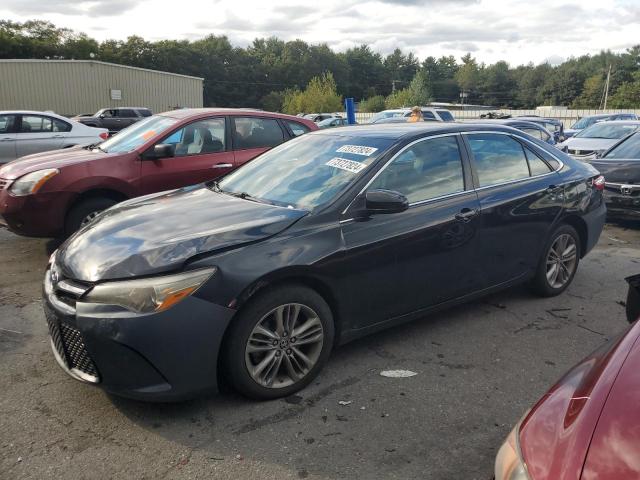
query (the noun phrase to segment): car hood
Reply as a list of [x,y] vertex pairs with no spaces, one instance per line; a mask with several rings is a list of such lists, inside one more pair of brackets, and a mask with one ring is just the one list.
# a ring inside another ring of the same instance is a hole
[[12,180],[34,171],[51,168],[59,168],[74,164],[96,159],[102,159],[109,155],[115,156],[120,154],[115,153],[109,154],[99,151],[88,150],[82,147],[75,147],[45,152],[35,154],[22,157],[6,164],[0,170],[0,178]]
[[605,139],[572,137],[561,144],[560,147],[564,147],[565,146],[571,149],[584,150],[592,150],[596,151],[605,150],[612,146],[620,140],[618,139]]
[[598,421],[588,452],[582,476],[583,480],[593,480],[597,479],[608,480],[630,480],[640,478],[640,368],[640,345],[637,339],[615,380]]
[[56,261],[66,276],[78,280],[90,282],[155,274],[180,268],[185,261],[197,255],[237,246],[265,239],[282,231],[304,216],[308,212],[255,202],[215,192],[205,186],[195,186],[173,191],[150,195],[121,203],[104,212],[63,244],[56,255]]
[[535,479],[555,479],[576,480],[580,479],[591,439],[610,391],[619,372],[640,333],[640,324],[638,321],[624,336],[606,343],[574,367],[553,387],[538,402],[524,419],[519,430],[521,452],[531,477]]
[[640,185],[640,160],[605,160],[603,159],[590,162],[605,178],[606,182]]

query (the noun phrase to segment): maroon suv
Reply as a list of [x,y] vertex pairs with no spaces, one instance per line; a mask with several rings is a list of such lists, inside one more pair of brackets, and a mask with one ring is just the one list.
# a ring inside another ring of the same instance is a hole
[[184,109],[147,117],[99,145],[53,151],[24,157],[0,168],[0,218],[10,230],[20,235],[51,237],[70,234],[97,215],[101,211],[125,199],[203,182],[223,175],[274,146],[307,132],[318,128],[312,121],[287,115],[250,110],[224,109]]

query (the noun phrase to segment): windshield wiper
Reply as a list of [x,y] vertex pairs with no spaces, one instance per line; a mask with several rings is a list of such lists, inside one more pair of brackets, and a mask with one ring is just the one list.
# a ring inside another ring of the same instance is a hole
[[260,198],[254,197],[246,192],[237,192],[225,190],[219,187],[219,181],[213,181],[209,184],[211,189],[217,192],[222,193],[233,196],[239,198],[260,203],[271,204],[273,205],[274,203]]

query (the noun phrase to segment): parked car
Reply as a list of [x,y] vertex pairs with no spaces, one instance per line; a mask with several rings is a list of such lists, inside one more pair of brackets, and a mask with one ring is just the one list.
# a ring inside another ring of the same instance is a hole
[[[636,322],[625,334],[604,344],[572,369],[536,403],[512,431],[498,453],[495,464],[495,480],[558,480],[563,479],[634,480],[640,478],[640,378],[637,373],[640,362],[640,322]],[[640,276],[629,277],[629,299],[640,299]],[[640,301],[626,310],[630,322],[640,318]]]
[[316,123],[320,129],[344,126],[348,125],[348,120],[344,118],[340,117],[331,117]]
[[0,215],[11,231],[20,235],[52,237],[70,234],[103,210],[125,199],[206,181],[223,175],[276,145],[317,128],[313,122],[288,115],[237,109],[181,109],[146,118],[93,148],[75,148],[28,156],[0,168]]
[[498,124],[512,127],[522,131],[550,145],[555,145],[555,138],[547,129],[539,124],[527,120],[523,120],[516,118],[512,118],[508,119],[492,119],[469,121],[472,122],[477,122]]
[[117,107],[113,108],[105,108],[98,111],[91,116],[76,116],[71,119],[89,126],[104,128],[108,129],[111,134],[116,133],[129,126],[139,121],[152,115],[151,110],[147,108],[133,107]]
[[88,127],[65,117],[49,112],[27,111],[0,111],[0,164],[15,160],[17,158],[35,153],[71,147],[77,145],[81,146],[100,143],[108,137],[108,130]]
[[[433,120],[444,122],[454,122],[455,120],[450,111],[440,108],[434,108],[422,107],[421,109],[424,121]],[[401,109],[394,109],[382,111],[377,113],[371,118],[369,122],[374,124],[379,123],[381,119],[399,117],[409,117],[411,114],[411,108],[403,108]]]
[[598,122],[604,121],[621,120],[637,120],[639,119],[637,115],[632,113],[619,113],[617,114],[602,114],[586,116],[581,118],[570,127],[572,128],[564,130],[565,139],[573,137],[580,131]]
[[607,205],[607,217],[614,219],[625,219],[640,220],[640,132],[636,132],[622,140],[604,154],[602,158],[591,161],[593,166],[605,175],[606,180],[604,194],[605,201]]
[[518,119],[529,121],[540,125],[547,129],[554,137],[555,143],[559,143],[565,140],[564,129],[563,122],[557,119],[545,117],[533,116],[519,116]]
[[310,114],[307,114],[302,117],[317,123],[321,121],[323,121],[327,119],[336,117],[338,115],[331,113],[314,113]]
[[579,132],[575,136],[564,141],[558,147],[574,158],[581,160],[589,160],[601,155],[621,139],[634,132],[640,127],[640,121],[634,120],[621,120],[617,121],[607,121],[599,122]]
[[307,385],[323,367],[333,346],[526,280],[540,296],[559,295],[572,281],[580,260],[596,244],[604,223],[603,180],[596,170],[517,130],[499,125],[428,122],[419,124],[353,126],[313,132],[271,150],[218,181],[123,202],[101,214],[62,245],[53,256],[45,275],[45,308],[58,361],[71,375],[120,395],[149,400],[177,399],[216,389],[219,376],[224,375],[239,392],[250,397],[264,399],[287,396]]

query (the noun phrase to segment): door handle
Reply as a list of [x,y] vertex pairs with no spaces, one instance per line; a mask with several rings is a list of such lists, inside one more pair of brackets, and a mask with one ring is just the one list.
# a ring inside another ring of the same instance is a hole
[[549,187],[548,185],[547,191],[550,193],[554,193],[561,189],[557,186],[555,185],[551,185]]
[[479,214],[478,210],[474,209],[467,208],[463,208],[459,213],[455,214],[455,219],[459,221],[466,222],[468,222],[473,218]]
[[62,138],[65,136],[61,135],[53,135],[52,138]]
[[217,164],[212,166],[211,168],[215,169],[220,168],[231,168],[233,165],[230,163],[219,163]]

